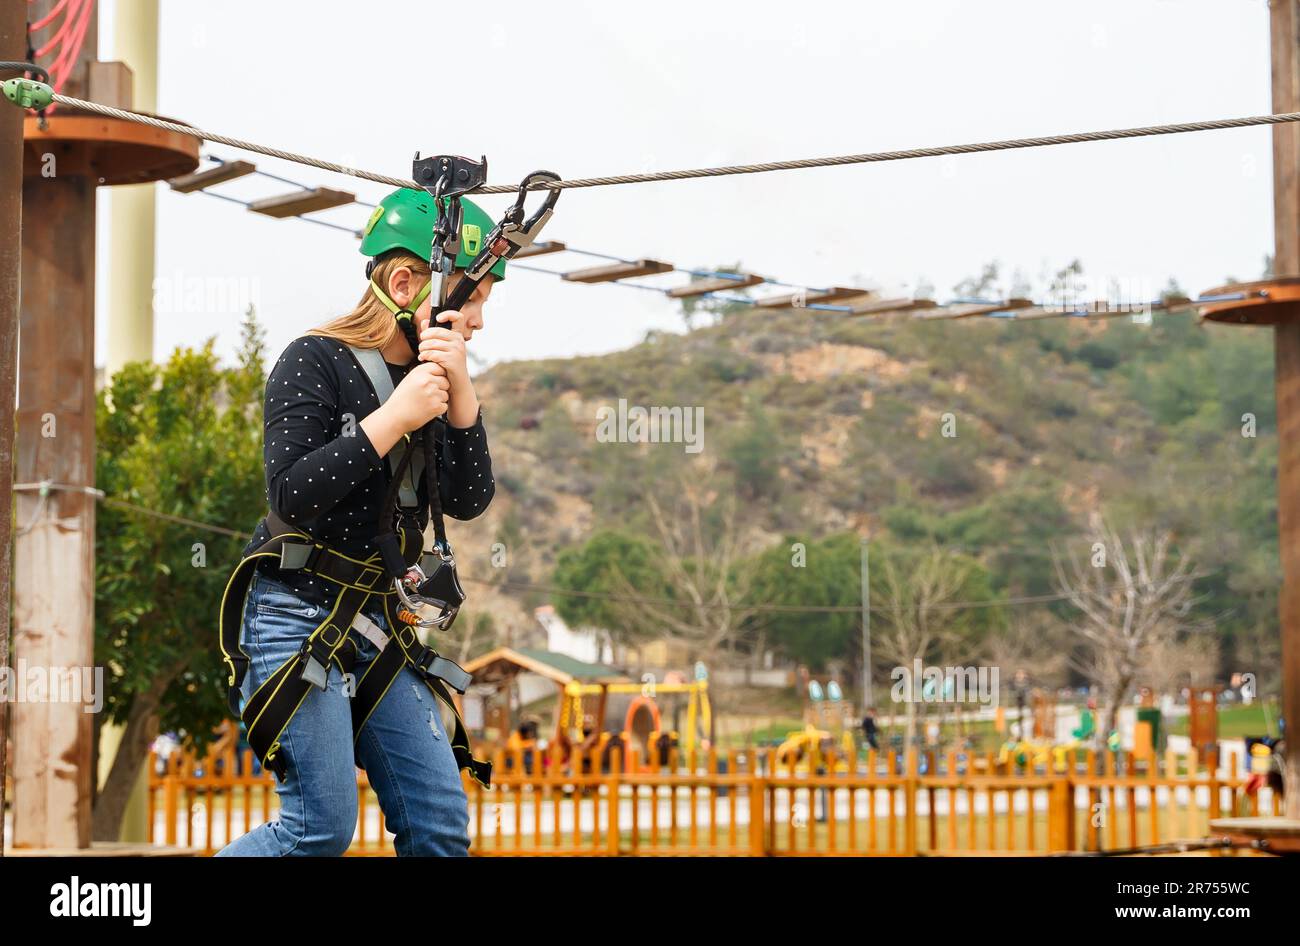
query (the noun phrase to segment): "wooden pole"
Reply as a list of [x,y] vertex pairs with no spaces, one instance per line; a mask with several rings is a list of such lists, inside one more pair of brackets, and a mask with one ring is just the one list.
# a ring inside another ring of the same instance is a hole
[[[6,498],[6,507],[0,518],[0,668],[8,668],[9,657],[14,421],[13,407],[16,394],[16,357],[20,293],[23,136],[23,114],[19,109],[10,107],[0,112],[0,231],[5,235],[0,241],[0,400],[0,494]],[[26,4],[6,4],[0,12],[0,60],[19,61],[26,60]],[[8,699],[0,697],[0,858],[5,846],[4,816],[8,731]]]
[[[1300,819],[1300,741],[1292,735],[1300,724],[1300,322],[1283,320],[1275,326],[1275,382],[1278,434],[1278,490],[1279,543],[1282,577],[1279,606],[1282,661],[1282,713],[1288,727],[1286,816]],[[1275,228],[1274,275],[1300,275],[1300,126],[1289,124],[1273,127]],[[1272,63],[1272,103],[1274,112],[1300,109],[1300,4],[1295,0],[1270,0]]]
[[[24,178],[20,320],[21,358],[18,373],[17,454],[15,477],[25,483],[45,481],[89,488],[94,483],[94,270],[96,181],[56,153],[41,162],[46,172]],[[13,620],[15,660],[54,683],[78,678],[93,665],[93,593],[94,499],[82,490],[54,490],[45,496],[26,491],[17,494]],[[13,704],[14,846],[28,848],[85,848],[91,840],[93,718],[82,703],[48,697]],[[64,91],[77,98],[87,95],[88,63],[95,59],[97,25],[92,16],[85,41]],[[46,14],[51,0],[39,0],[27,9],[33,18]]]

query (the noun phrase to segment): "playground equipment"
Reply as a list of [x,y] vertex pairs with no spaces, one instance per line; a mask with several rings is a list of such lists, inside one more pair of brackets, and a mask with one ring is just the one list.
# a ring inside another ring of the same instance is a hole
[[851,704],[844,700],[842,690],[838,682],[834,680],[828,681],[824,688],[818,680],[811,679],[806,682],[806,697],[803,713],[804,724],[808,727],[818,727],[839,732],[849,727],[853,709]]
[[[472,730],[478,741],[502,743],[509,750],[538,748],[537,731],[526,734],[516,731],[511,719],[512,694],[518,693],[520,674],[534,674],[555,683],[558,693],[552,737],[567,759],[572,750],[598,753],[603,770],[610,767],[615,749],[619,749],[622,768],[631,772],[639,765],[665,765],[672,749],[679,748],[688,754],[711,746],[713,739],[713,716],[708,691],[708,670],[697,663],[692,680],[672,671],[661,681],[635,682],[611,667],[583,662],[563,654],[540,650],[499,648],[466,664],[466,671],[472,676],[472,698],[482,701],[481,723]],[[684,707],[685,719],[680,728],[675,720]]]
[[[625,767],[633,764],[632,752],[645,761],[655,763],[655,750],[663,748],[665,740],[689,753],[712,744],[713,717],[708,694],[707,673],[697,666],[696,680],[688,681],[671,681],[648,683],[583,683],[574,681],[564,686],[557,724],[557,735],[567,736],[570,740],[588,738],[594,729],[604,735],[621,737],[624,744]],[[681,730],[665,730],[660,702],[661,697],[683,695],[687,698],[685,727]],[[625,701],[616,698],[628,696],[632,698]]]
[[840,733],[838,739],[829,732],[808,725],[803,730],[790,734],[775,750],[775,760],[779,771],[801,774],[819,774],[818,770],[839,774],[851,774],[857,757],[857,749],[851,730],[847,729]]
[[1060,773],[1068,771],[1071,757],[1080,744],[1076,740],[1057,745],[1047,741],[1031,740],[1009,740],[1000,747],[998,758],[998,765],[1028,769],[1040,769]]

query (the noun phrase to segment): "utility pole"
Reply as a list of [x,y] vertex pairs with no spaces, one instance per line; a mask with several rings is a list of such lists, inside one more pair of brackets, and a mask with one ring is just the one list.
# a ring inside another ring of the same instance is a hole
[[[9,663],[14,411],[16,392],[16,357],[20,299],[23,141],[23,115],[20,109],[9,107],[0,112],[0,231],[9,236],[0,242],[0,400],[0,494],[7,500],[0,520],[0,672],[4,672]],[[10,3],[0,8],[0,60],[26,61],[26,4]],[[5,846],[4,814],[8,733],[8,699],[0,696],[0,858]]]
[[[1300,820],[1300,741],[1295,735],[1300,724],[1300,318],[1279,319],[1275,325],[1275,388],[1277,417],[1279,546],[1282,574],[1279,606],[1282,662],[1282,714],[1287,725],[1286,780],[1287,788],[1285,815]],[[1300,126],[1288,123],[1273,128],[1275,247],[1274,276],[1300,276]],[[1270,0],[1272,67],[1272,104],[1274,113],[1300,109],[1300,4],[1295,0]]]
[[869,568],[869,538],[864,536],[860,540],[861,592],[862,605],[861,610],[862,662],[862,714],[864,718],[874,704],[871,670],[870,613]]

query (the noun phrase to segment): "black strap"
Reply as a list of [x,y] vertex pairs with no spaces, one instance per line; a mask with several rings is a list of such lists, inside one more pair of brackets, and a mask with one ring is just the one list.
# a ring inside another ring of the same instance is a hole
[[372,662],[358,683],[352,702],[352,717],[354,740],[358,739],[364,726],[405,666],[411,666],[432,694],[448,705],[452,712],[454,721],[451,745],[459,768],[467,769],[473,778],[485,787],[490,787],[491,764],[474,758],[470,749],[468,734],[454,700],[446,688],[448,684],[463,693],[469,682],[469,674],[452,661],[442,657],[420,642],[413,629],[397,619],[395,600],[391,597],[385,599],[385,613],[392,633],[388,644]]
[[430,519],[434,532],[434,537],[437,548],[446,548],[448,543],[441,504],[436,445],[434,434],[436,421],[430,421],[422,430],[422,437],[424,453],[424,475],[429,499]]
[[369,592],[346,587],[340,593],[329,615],[307,638],[296,655],[287,660],[250,696],[241,714],[249,744],[263,764],[282,781],[287,776],[288,762],[281,750],[280,737],[303,702],[314,688],[324,682],[324,677],[313,683],[313,667],[326,674],[347,639],[352,621],[370,596]]

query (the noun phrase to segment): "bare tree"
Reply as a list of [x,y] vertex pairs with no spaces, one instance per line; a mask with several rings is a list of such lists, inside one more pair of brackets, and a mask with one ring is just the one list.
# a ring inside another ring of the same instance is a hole
[[752,597],[759,566],[746,541],[746,531],[737,516],[734,493],[720,499],[704,485],[681,477],[675,488],[673,503],[665,504],[648,491],[644,498],[658,544],[657,558],[674,590],[671,602],[646,596],[618,572],[613,578],[620,600],[615,606],[629,632],[652,638],[671,638],[692,644],[706,661],[734,642],[741,627],[762,608]]
[[[935,648],[958,641],[965,626],[961,610],[948,606],[959,598],[976,568],[975,561],[937,547],[924,553],[904,570],[894,556],[885,556],[877,571],[880,583],[873,592],[872,611],[882,615],[884,628],[873,629],[873,646],[879,657],[900,667],[911,675],[915,660],[924,660]],[[916,731],[916,692],[922,682],[914,679],[906,706],[906,745],[912,746]]]
[[991,636],[985,646],[988,659],[992,665],[1000,668],[1000,677],[1003,682],[1010,681],[1017,670],[1024,670],[1036,685],[1056,687],[1065,682],[1069,663],[1066,641],[1067,632],[1060,621],[1040,610],[1028,615],[1016,615],[1005,631]]
[[1140,673],[1184,631],[1205,628],[1189,617],[1197,600],[1192,589],[1197,577],[1189,551],[1173,551],[1173,533],[1154,529],[1132,531],[1127,544],[1102,516],[1094,513],[1089,526],[1090,555],[1082,559],[1075,549],[1052,553],[1058,586],[1066,601],[1079,611],[1071,627],[1088,644],[1086,659],[1073,659],[1074,667],[1102,690],[1104,701],[1102,735],[1114,729],[1119,708],[1129,697]]

